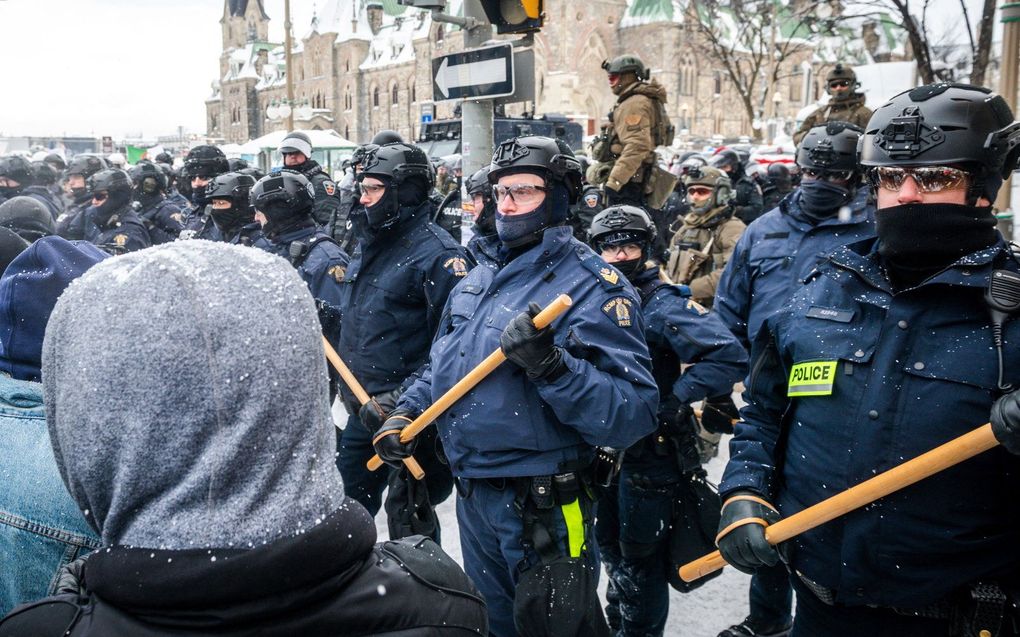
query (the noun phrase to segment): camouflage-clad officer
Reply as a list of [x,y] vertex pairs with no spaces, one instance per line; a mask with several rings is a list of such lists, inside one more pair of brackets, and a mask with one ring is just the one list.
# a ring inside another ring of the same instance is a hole
[[675,177],[657,168],[655,147],[672,144],[674,129],[665,111],[666,89],[656,81],[650,80],[650,72],[638,56],[624,55],[603,63],[612,92],[618,97],[601,142],[596,145],[594,158],[601,163],[592,168],[593,183],[605,185],[607,206],[623,204],[660,208],[676,182]]
[[822,125],[829,121],[841,121],[850,123],[860,128],[865,128],[872,115],[872,111],[865,106],[865,95],[856,91],[860,86],[853,68],[838,64],[828,74],[826,80],[826,91],[830,96],[830,102],[807,117],[794,135],[794,141],[798,145],[811,128]]

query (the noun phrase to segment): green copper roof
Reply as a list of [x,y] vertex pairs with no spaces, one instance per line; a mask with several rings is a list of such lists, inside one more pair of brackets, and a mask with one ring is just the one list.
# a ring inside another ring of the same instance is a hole
[[674,16],[674,5],[672,0],[633,0],[626,13],[626,17],[636,19],[640,19],[646,21],[671,21]]

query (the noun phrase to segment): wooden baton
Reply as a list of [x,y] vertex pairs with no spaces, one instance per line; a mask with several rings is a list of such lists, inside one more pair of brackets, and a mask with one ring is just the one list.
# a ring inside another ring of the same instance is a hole
[[[402,430],[400,440],[405,443],[411,440],[436,419],[440,415],[477,385],[483,379],[507,359],[500,347],[495,350],[437,400],[419,416]],[[536,328],[543,329],[550,324],[572,304],[571,298],[562,293],[540,312],[533,321]],[[374,472],[383,464],[377,454],[368,461],[367,467]]]
[[[765,528],[765,537],[772,546],[778,544],[939,472],[995,447],[998,443],[991,430],[991,424],[986,424],[825,500]],[[680,577],[687,582],[696,580],[723,567],[726,563],[718,550],[682,566],[679,570]]]
[[[326,338],[323,335],[322,339],[327,359],[345,382],[361,405],[367,404],[371,398]],[[413,457],[404,458],[404,464],[415,479],[420,480],[425,476],[422,468]]]

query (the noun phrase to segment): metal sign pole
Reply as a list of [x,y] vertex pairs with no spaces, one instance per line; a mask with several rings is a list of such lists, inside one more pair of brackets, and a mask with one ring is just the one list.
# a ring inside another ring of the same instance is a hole
[[[490,163],[493,150],[493,99],[471,100],[466,99],[461,103],[462,123],[462,159],[463,175],[467,177]],[[492,38],[492,28],[481,5],[478,0],[464,0],[464,17],[477,19],[477,25],[465,29],[464,48],[469,49],[479,47]]]

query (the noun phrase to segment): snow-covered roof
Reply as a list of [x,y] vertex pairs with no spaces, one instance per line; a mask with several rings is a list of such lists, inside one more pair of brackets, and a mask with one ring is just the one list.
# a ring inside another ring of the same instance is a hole
[[628,7],[620,23],[620,27],[624,28],[664,22],[683,23],[684,19],[684,13],[687,8],[687,0],[628,0]]
[[275,48],[279,48],[279,45],[265,42],[254,41],[248,43],[244,46],[228,50],[227,68],[225,75],[221,78],[221,82],[243,79],[261,79],[257,71],[257,60],[261,51],[271,51]]
[[320,34],[335,33],[337,43],[352,40],[371,40],[372,35],[364,6],[365,0],[329,0],[317,15],[317,22],[312,29]]
[[415,59],[414,41],[428,37],[432,23],[430,13],[422,11],[407,11],[395,16],[386,10],[383,16],[383,21],[378,33],[373,37],[365,59],[360,66],[361,70],[366,70],[411,62]]

